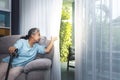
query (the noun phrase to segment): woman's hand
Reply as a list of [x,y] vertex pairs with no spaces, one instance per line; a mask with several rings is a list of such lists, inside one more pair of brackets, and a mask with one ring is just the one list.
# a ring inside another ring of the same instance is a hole
[[12,46],[13,47],[9,47],[9,51],[11,54],[15,52],[16,48]]
[[51,37],[51,41],[53,41],[53,42],[57,40],[57,37]]
[[46,53],[49,53],[53,46],[55,40],[56,42],[57,38],[58,37],[51,37],[51,40],[49,44],[45,50]]

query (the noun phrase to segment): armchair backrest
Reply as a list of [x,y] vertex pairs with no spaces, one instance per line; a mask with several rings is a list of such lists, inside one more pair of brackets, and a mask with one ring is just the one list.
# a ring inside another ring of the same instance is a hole
[[[54,45],[53,47],[50,52],[50,53],[44,55],[42,54],[38,54],[40,58],[48,58],[52,60],[52,59],[54,55]],[[40,41],[39,44],[47,47],[49,45],[50,41],[49,39],[48,41],[46,37],[42,36]]]
[[8,53],[8,48],[13,45],[14,45],[14,44],[20,37],[20,35],[11,35],[13,36],[9,36],[1,37],[0,40],[0,54],[8,54],[9,52]]

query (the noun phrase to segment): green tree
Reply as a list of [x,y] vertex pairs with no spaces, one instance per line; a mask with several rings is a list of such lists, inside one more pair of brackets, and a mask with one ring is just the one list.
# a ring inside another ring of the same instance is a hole
[[61,61],[63,62],[67,61],[68,51],[69,46],[73,45],[72,44],[72,26],[70,22],[69,23],[70,15],[70,9],[67,7],[63,7],[62,12],[62,16],[60,30],[60,51]]

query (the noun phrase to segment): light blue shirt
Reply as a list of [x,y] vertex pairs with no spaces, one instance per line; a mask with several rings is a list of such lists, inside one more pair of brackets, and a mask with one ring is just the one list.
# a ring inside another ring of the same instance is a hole
[[[12,67],[20,66],[24,66],[28,63],[35,59],[37,54],[37,53],[44,54],[45,54],[45,46],[41,46],[40,44],[36,43],[32,46],[34,47],[30,47],[28,40],[22,39],[20,39],[17,41],[16,42],[14,45],[14,48],[15,46],[18,50],[17,55],[18,53],[18,57],[16,57],[14,58],[12,63]],[[10,56],[7,57],[2,59],[4,60],[1,61],[6,62],[7,62],[8,64]]]

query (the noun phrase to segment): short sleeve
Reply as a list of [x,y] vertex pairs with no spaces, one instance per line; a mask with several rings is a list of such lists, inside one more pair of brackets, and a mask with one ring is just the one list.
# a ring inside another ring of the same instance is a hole
[[22,39],[19,39],[19,41],[18,39],[14,45],[15,48],[20,49],[22,46],[22,41],[23,43]]
[[38,53],[43,54],[45,54],[45,46],[40,46],[42,45],[37,44],[37,49]]

